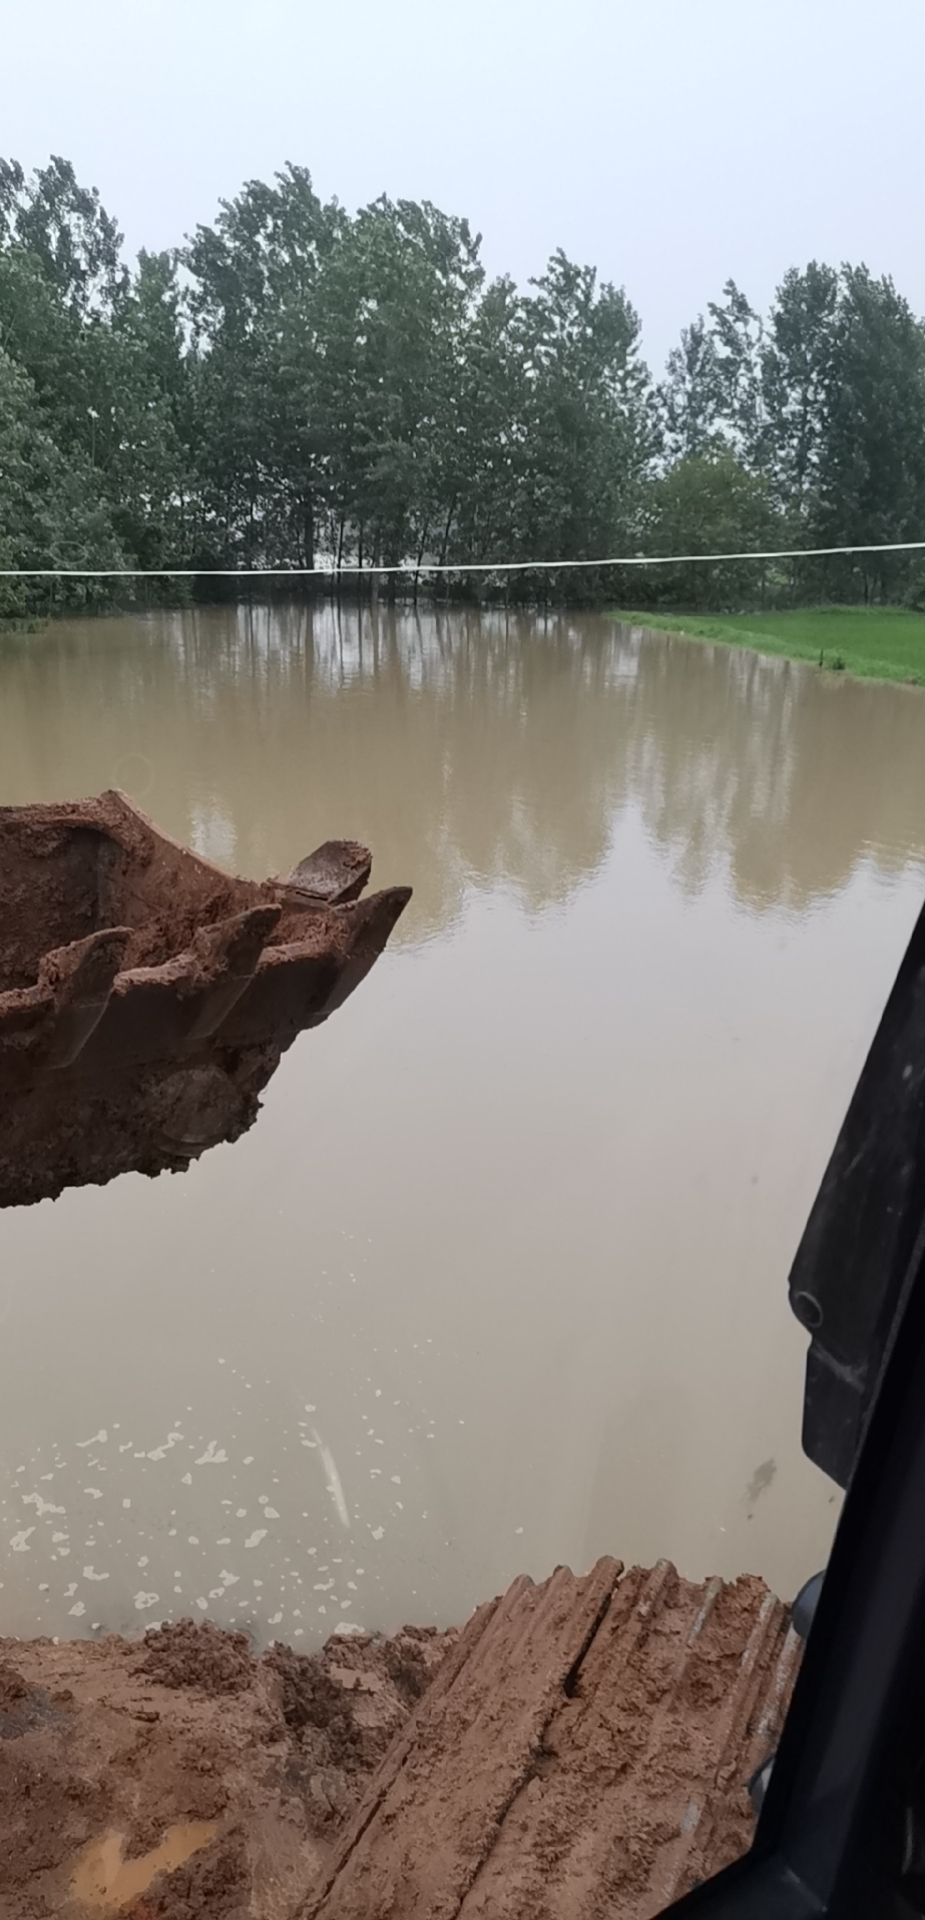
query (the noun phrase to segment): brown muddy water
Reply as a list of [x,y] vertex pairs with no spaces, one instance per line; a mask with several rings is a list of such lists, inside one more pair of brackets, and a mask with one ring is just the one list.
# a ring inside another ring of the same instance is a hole
[[374,882],[411,882],[416,892],[392,947],[345,1009],[287,1054],[251,1135],[213,1151],[184,1175],[122,1181],[0,1216],[0,1630],[77,1635],[131,1629],[190,1612],[310,1646],[338,1626],[457,1621],[519,1571],[671,1556],[688,1576],[761,1572],[785,1598],[825,1560],[837,1510],[835,1490],[800,1454],[804,1336],[787,1308],[788,1265],[925,889],[925,696],[586,618],[554,621],[281,608],[77,622],[0,643],[0,799],[14,803],[126,788],[164,829],[248,876],[286,869],[327,836],[359,837],[375,850]]

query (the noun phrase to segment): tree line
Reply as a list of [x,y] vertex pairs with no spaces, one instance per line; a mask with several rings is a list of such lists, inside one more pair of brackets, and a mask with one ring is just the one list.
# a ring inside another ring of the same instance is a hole
[[[56,157],[28,178],[15,160],[0,161],[0,567],[99,568],[403,567],[410,583],[433,561],[456,569],[455,590],[472,590],[466,567],[516,560],[565,560],[901,541],[920,537],[925,523],[925,329],[890,280],[853,266],[791,269],[762,317],[733,282],[684,331],[659,380],[642,359],[640,319],[625,293],[557,251],[525,292],[507,277],[488,279],[471,226],[427,203],[381,198],[354,214],[317,197],[306,169],[290,165],[269,184],[251,181],[181,248],[125,261],[118,225],[66,160]],[[528,595],[540,591],[705,609],[786,597],[925,601],[921,564],[909,554],[774,566],[695,566],[483,581],[481,591]],[[124,583],[0,581],[0,614],[126,601]],[[177,582],[144,589],[176,599]]]

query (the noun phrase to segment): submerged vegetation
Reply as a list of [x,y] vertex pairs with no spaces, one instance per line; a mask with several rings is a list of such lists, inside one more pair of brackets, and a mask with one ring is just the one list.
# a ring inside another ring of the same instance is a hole
[[[660,382],[643,362],[639,319],[625,292],[558,252],[526,290],[486,276],[470,225],[425,203],[381,199],[353,214],[316,196],[307,170],[290,165],[269,184],[250,181],[180,248],[125,263],[117,224],[63,158],[27,177],[15,161],[0,162],[0,568],[188,568],[404,566],[411,580],[430,562],[458,569],[452,590],[465,590],[467,568],[514,560],[605,560],[616,554],[688,554],[913,540],[925,527],[925,331],[892,283],[856,266],[788,272],[765,319],[733,284],[685,330]],[[794,563],[689,565],[635,572],[601,566],[587,574],[482,576],[480,591],[598,598],[705,614],[820,600],[925,606],[925,568],[915,556],[896,554]],[[10,619],[126,597],[124,582],[0,580],[0,616]],[[145,583],[146,597],[179,592],[177,581]]]

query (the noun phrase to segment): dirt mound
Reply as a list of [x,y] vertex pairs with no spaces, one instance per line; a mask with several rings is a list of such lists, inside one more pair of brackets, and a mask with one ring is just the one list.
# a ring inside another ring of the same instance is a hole
[[540,1587],[523,1577],[458,1631],[406,1628],[392,1637],[335,1634],[318,1655],[305,1656],[279,1645],[255,1659],[242,1636],[190,1622],[148,1633],[142,1642],[0,1642],[0,1841],[0,1912],[5,1920],[78,1920],[117,1914],[124,1920],[241,1920],[316,1915],[323,1920],[421,1920],[435,1912],[470,1920],[649,1920],[677,1891],[743,1852],[752,1833],[746,1774],[774,1745],[794,1677],[798,1645],[783,1608],[756,1579],[694,1586],[664,1563],[649,1573],[607,1559],[579,1580],[563,1568]]
[[407,1628],[387,1639],[358,1635],[333,1638],[317,1660],[298,1655],[278,1643],[264,1657],[266,1667],[280,1679],[282,1712],[297,1745],[301,1762],[311,1778],[311,1791],[324,1828],[338,1824],[354,1796],[355,1782],[373,1772],[457,1637],[456,1631]]
[[257,1117],[260,1094],[298,1032],[327,1018],[355,989],[382,951],[411,893],[402,887],[359,899],[370,873],[370,854],[355,842],[327,842],[285,878],[256,882],[234,878],[163,835],[120,793],[108,793],[89,801],[0,810],[0,1205],[24,1204],[57,1195],[65,1186],[106,1182],[122,1171],[180,1171],[214,1143],[237,1138]]
[[209,1620],[199,1623],[185,1617],[178,1622],[146,1631],[143,1643],[148,1652],[137,1670],[172,1688],[195,1688],[209,1696],[240,1692],[251,1683],[254,1663],[247,1634],[219,1629]]
[[253,1912],[290,1914],[318,1880],[335,1834],[357,1806],[369,1779],[456,1635],[412,1630],[393,1637],[335,1635],[318,1655],[301,1656],[280,1645],[256,1659],[244,1635],[184,1620],[129,1642],[113,1635],[96,1643],[0,1642],[0,1912],[5,1920],[36,1920],[110,1913],[139,1920],[242,1920]]

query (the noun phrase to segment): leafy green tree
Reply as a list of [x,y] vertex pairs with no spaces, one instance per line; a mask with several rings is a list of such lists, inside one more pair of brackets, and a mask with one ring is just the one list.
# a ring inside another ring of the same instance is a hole
[[524,354],[520,296],[510,278],[500,278],[485,288],[469,314],[450,373],[453,385],[451,430],[442,436],[440,520],[435,526],[432,549],[440,563],[490,562],[508,559],[522,552],[520,497],[527,463],[528,377]]
[[[788,271],[775,297],[766,329],[732,281],[727,283],[722,304],[710,303],[710,326],[689,330],[669,364],[669,377],[661,391],[670,449],[696,448],[707,465],[679,474],[673,508],[697,535],[696,488],[702,485],[704,524],[723,525],[718,494],[732,476],[719,457],[724,448],[757,480],[775,509],[777,542],[797,546],[872,545],[917,537],[925,510],[925,332],[889,279],[875,280],[865,267],[835,269],[813,262],[804,271]],[[870,561],[843,558],[803,563],[791,575],[791,590],[814,597],[899,596],[911,568],[907,557],[884,555]],[[761,589],[762,574],[753,574],[751,589],[726,570],[720,578],[704,576],[699,596],[736,591],[754,601]],[[655,504],[660,528],[670,493],[656,489]]]
[[657,445],[657,421],[650,379],[639,352],[640,323],[624,292],[608,284],[597,287],[595,269],[575,265],[560,251],[553,256],[532,297],[523,303],[520,325],[527,397],[522,430],[518,511],[520,556],[543,558],[605,558],[629,536],[637,521],[643,483]]
[[185,564],[197,522],[194,463],[197,428],[191,369],[186,353],[176,255],[141,253],[128,292],[106,337],[104,354],[113,432],[104,478],[115,525],[125,546],[142,568]]
[[[649,550],[666,555],[718,555],[766,550],[779,544],[781,530],[766,477],[748,470],[728,448],[716,447],[708,453],[681,460],[654,484],[650,500]],[[710,566],[698,564],[653,570],[651,589],[654,597],[695,610],[735,606],[755,600],[761,585],[752,563],[726,563]]]
[[659,391],[667,449],[677,459],[702,455],[723,444],[751,466],[760,462],[763,418],[762,393],[762,362],[763,332],[760,320],[732,279],[728,281],[723,290],[723,302],[708,302],[709,322],[701,315],[681,333],[681,344],[669,354],[665,377]]
[[127,294],[128,276],[121,258],[122,237],[115,222],[102,206],[97,190],[80,187],[71,163],[54,155],[46,168],[37,170],[29,183],[18,162],[0,159],[0,245],[16,245],[27,251],[64,306],[83,319],[92,312],[110,316]]
[[399,565],[411,555],[420,559],[445,537],[459,485],[460,400],[465,377],[464,341],[483,278],[477,244],[466,222],[449,218],[428,203],[391,202],[383,196],[344,226],[324,265],[318,288],[318,334],[324,346],[316,367],[315,397],[324,448],[331,545],[336,557],[353,551],[379,564]]
[[81,327],[63,304],[32,254],[19,243],[0,249],[0,346],[26,370],[62,446],[89,450],[92,438],[91,409],[103,405],[99,382],[86,350]]
[[[110,520],[107,502],[99,495],[90,465],[73,454],[65,456],[49,434],[35,390],[24,371],[0,348],[0,568],[121,567],[125,562]],[[47,581],[0,581],[0,614],[6,617],[48,607],[53,594]],[[75,606],[102,604],[110,595],[103,583],[70,580],[56,584],[53,604]]]
[[717,439],[720,410],[720,395],[713,334],[700,314],[687,328],[682,329],[680,346],[669,353],[665,378],[657,391],[663,415],[665,443],[670,456],[680,459],[700,456]]
[[836,270],[812,261],[802,272],[790,268],[779,288],[771,311],[762,359],[762,392],[765,423],[763,451],[781,507],[785,507],[797,527],[812,520],[831,396],[836,376],[835,360],[840,278]]
[[764,338],[762,322],[734,281],[730,279],[724,286],[722,303],[710,303],[713,376],[719,420],[723,437],[734,453],[749,467],[760,467],[764,432],[762,370]]
[[199,477],[202,493],[201,541],[218,557],[248,565],[261,562],[313,564],[319,503],[321,449],[316,422],[313,375],[320,350],[312,307],[320,263],[344,220],[336,204],[323,208],[305,168],[288,166],[272,186],[251,181],[234,201],[224,202],[214,227],[200,226],[183,258],[192,279],[190,302],[196,357],[195,387],[201,443]]
[[[0,161],[0,531],[6,555],[80,553],[144,568],[311,564],[325,560],[418,568],[432,559],[458,568],[513,559],[597,560],[645,543],[691,553],[783,545],[860,545],[919,536],[925,515],[925,333],[891,282],[860,268],[811,265],[785,275],[765,324],[733,281],[683,333],[656,392],[640,354],[639,321],[625,293],[558,252],[524,294],[505,278],[486,284],[477,235],[430,204],[380,198],[351,217],[335,201],[322,205],[306,169],[289,165],[268,184],[250,180],[179,253],[142,254],[129,272],[116,222],[63,158],[27,177],[16,161]],[[792,584],[809,593],[902,595],[914,570],[905,558],[804,567]],[[725,604],[759,595],[762,576],[728,567],[659,574],[659,590],[687,604]]]
[[[864,266],[843,269],[825,414],[825,429],[819,457],[816,526],[821,544],[861,544],[919,539],[925,517],[925,331],[889,278],[875,279]],[[880,554],[863,561],[864,589],[886,596],[902,571],[894,556]]]

